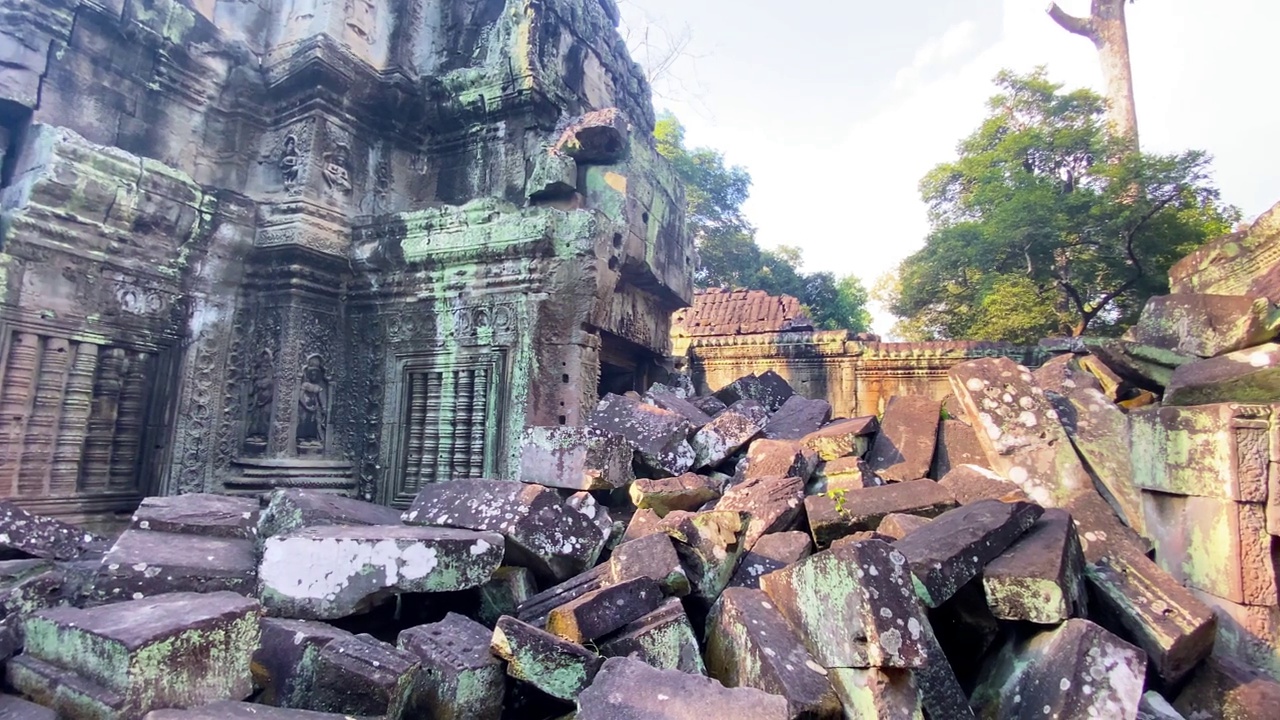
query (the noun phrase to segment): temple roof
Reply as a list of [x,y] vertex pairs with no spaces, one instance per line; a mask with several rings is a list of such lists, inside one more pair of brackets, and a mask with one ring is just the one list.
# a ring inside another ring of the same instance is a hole
[[692,307],[677,311],[672,318],[673,334],[687,336],[737,335],[781,332],[812,329],[813,325],[798,299],[790,295],[773,296],[763,291],[735,289],[715,289],[696,291]]

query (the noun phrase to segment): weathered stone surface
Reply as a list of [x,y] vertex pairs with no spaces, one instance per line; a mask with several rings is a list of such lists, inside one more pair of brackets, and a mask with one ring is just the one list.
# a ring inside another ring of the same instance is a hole
[[697,432],[690,441],[696,457],[693,467],[698,468],[711,467],[717,465],[755,438],[761,433],[768,418],[767,409],[753,399],[745,399],[734,403]]
[[747,465],[744,477],[748,480],[765,477],[797,477],[803,482],[807,481],[813,473],[818,463],[817,453],[796,441],[760,439],[750,444],[747,455]]
[[1084,341],[1091,355],[1081,362],[1103,382],[1103,392],[1119,401],[1124,400],[1139,389],[1160,392],[1169,385],[1177,368],[1201,360],[1196,356],[1177,352],[1159,347],[1109,338],[1085,338]]
[[694,427],[682,415],[626,397],[612,394],[603,398],[587,420],[589,426],[623,436],[633,447],[641,464],[657,474],[679,475],[694,467],[694,451],[687,441]]
[[1203,405],[1228,402],[1251,403],[1264,403],[1273,402],[1280,398],[1280,344],[1269,343],[1212,358],[1185,364],[1175,369],[1164,393],[1164,404],[1170,406]]
[[878,487],[887,483],[872,471],[869,463],[860,457],[850,456],[825,462],[819,463],[812,479],[806,486],[806,494],[820,494],[832,489],[867,487]]
[[743,588],[728,588],[711,609],[707,622],[706,660],[709,674],[728,687],[752,687],[786,698],[793,717],[835,717],[839,715],[839,704],[825,669],[814,662],[785,619],[762,591]]
[[1165,698],[1154,691],[1149,691],[1143,694],[1139,704],[1136,720],[1186,720]]
[[761,577],[809,556],[812,551],[812,541],[807,533],[796,531],[764,534],[742,557],[729,585],[731,587],[743,587],[758,589]]
[[492,632],[483,625],[455,613],[448,613],[442,621],[406,629],[399,634],[397,644],[399,648],[415,655],[420,663],[420,670],[407,712],[408,717],[428,717],[438,720],[497,720],[502,712],[504,693],[504,669],[501,662],[489,652]]
[[302,700],[303,709],[363,716],[379,716],[391,720],[407,717],[420,665],[416,655],[365,634],[333,639],[320,649],[315,665],[315,680],[312,692]]
[[567,640],[581,644],[607,635],[651,612],[657,608],[662,599],[662,592],[656,581],[647,577],[640,577],[613,584],[574,599],[552,610],[548,615],[546,630]]
[[983,683],[974,693],[973,703],[983,718],[1019,718],[1042,717],[1075,718],[1135,718],[1143,691],[1146,660],[1141,651],[1087,620],[1071,619],[1055,629],[1036,634],[1025,640],[1007,644],[992,664]]
[[1280,266],[1275,257],[1275,249],[1280,231],[1280,204],[1265,212],[1249,229],[1230,234],[1206,244],[1174,264],[1169,271],[1170,285],[1172,293],[1209,293],[1225,295],[1256,295],[1266,297],[1273,303],[1280,304]]
[[[1103,391],[1102,382],[1084,367],[1080,357],[1071,352],[1054,357],[1032,371],[1034,383],[1046,391],[1065,396],[1078,389],[1087,388]],[[1115,397],[1113,392],[1110,396]]]
[[658,526],[662,519],[653,509],[643,508],[636,511],[629,520],[622,541],[626,542],[640,538],[660,531]]
[[880,476],[891,481],[902,481],[923,478],[928,474],[934,455],[937,438],[937,430],[941,415],[941,403],[924,396],[894,396],[889,402],[880,423],[880,429],[868,456],[872,469]]
[[37,558],[72,560],[86,554],[106,551],[109,543],[105,539],[74,526],[52,518],[34,515],[8,500],[0,500],[0,559]]
[[1060,396],[1049,394],[1057,409],[1063,426],[1081,457],[1085,460],[1087,469],[1096,480],[1095,485],[1125,524],[1141,533],[1145,533],[1145,521],[1139,491],[1133,480],[1134,472],[1131,453],[1131,437],[1129,416],[1105,396],[1101,391],[1089,388],[1078,388]]
[[116,719],[135,718],[161,707],[194,707],[218,700],[244,699],[252,690],[250,659],[259,641],[259,603],[228,591],[207,594],[177,593],[86,609],[58,608],[38,612],[27,619],[25,626],[26,648],[24,654],[7,663],[7,681],[23,695],[66,716]]
[[749,518],[740,512],[719,510],[694,514],[675,511],[659,523],[659,529],[676,541],[675,546],[690,581],[690,595],[704,607],[709,607],[727,585],[745,548],[744,538],[747,531]]
[[0,654],[6,657],[13,652],[5,652],[3,635],[11,635],[15,648],[21,638],[23,621],[30,613],[67,604],[71,599],[68,584],[68,572],[51,561],[36,559],[0,561]]
[[933,520],[917,515],[898,513],[891,513],[882,519],[877,529],[879,533],[895,540],[899,540],[914,531],[929,524]]
[[915,581],[915,587],[923,602],[930,607],[937,607],[956,593],[959,589],[981,573],[986,564],[997,557],[1031,527],[1041,515],[1043,509],[1029,503],[1008,503],[986,500],[960,507],[940,515],[929,524],[895,543],[894,547],[906,557]]
[[761,588],[800,636],[814,659],[823,667],[919,667],[926,664],[923,636],[927,620],[912,587],[911,575],[904,556],[882,541],[872,540],[846,545],[816,554],[761,578]]
[[554,148],[580,163],[610,165],[618,163],[624,159],[629,145],[629,124],[623,114],[616,108],[607,108],[587,113],[572,121],[564,131]]
[[1128,557],[1112,557],[1101,563],[1089,564],[1086,569],[1091,617],[1110,630],[1135,643],[1146,652],[1159,676],[1169,683],[1176,683],[1212,652],[1217,622],[1213,612],[1144,555]]
[[962,465],[985,465],[986,461],[985,454],[977,438],[975,430],[965,422],[955,419],[945,419],[939,424],[936,448],[929,476],[936,480],[942,479],[953,469]]
[[1145,408],[1131,414],[1134,484],[1141,488],[1167,494],[1222,498],[1240,502],[1263,503],[1268,501],[1273,426],[1276,421],[1273,406],[1231,403],[1199,406]]
[[1280,648],[1275,647],[1274,638],[1280,637],[1280,606],[1252,606],[1239,604],[1192,588],[1192,594],[1200,601],[1213,610],[1217,618],[1217,635],[1213,650],[1213,656],[1232,661],[1263,672],[1280,682]]
[[633,448],[623,436],[590,427],[527,427],[521,439],[521,459],[519,480],[544,486],[580,490],[609,490],[624,486],[635,478],[632,469]]
[[255,685],[263,689],[260,701],[266,704],[284,707],[302,707],[314,690],[316,677],[316,662],[322,648],[335,639],[351,637],[352,633],[321,622],[278,618],[263,618],[260,625],[261,639],[258,649],[254,652],[251,663]]
[[637,659],[659,669],[677,670],[695,674],[706,674],[698,639],[679,599],[669,597],[659,608],[622,628],[610,639],[600,645],[600,654],[605,657],[628,657]]
[[716,505],[717,511],[736,511],[749,515],[748,526],[743,541],[744,549],[751,549],[759,538],[768,533],[780,532],[792,529],[797,524],[805,497],[804,482],[801,478],[772,476],[750,478],[730,488]]
[[[924,666],[912,670],[921,698],[922,705],[929,718],[954,718],[961,720],[975,717],[966,692],[959,682],[951,663],[926,661]],[[946,654],[928,620],[923,625],[920,640],[926,658],[944,658]]]
[[832,410],[830,403],[821,399],[809,399],[799,395],[792,395],[770,417],[765,427],[763,435],[766,439],[781,440],[800,440],[806,436],[819,430],[831,420]]
[[312,619],[339,618],[359,612],[396,592],[442,592],[476,587],[489,580],[503,560],[503,540],[498,534],[445,528],[394,526],[325,526],[272,537],[267,539],[259,571],[260,593],[265,607],[271,614]]
[[1143,499],[1151,522],[1150,533],[1161,565],[1180,583],[1237,603],[1260,606],[1280,605],[1280,586],[1277,582],[1276,560],[1272,551],[1273,539],[1267,530],[1265,505],[1206,497],[1189,497],[1145,492]]
[[131,529],[125,531],[106,555],[93,579],[93,596],[102,600],[138,599],[170,592],[210,592],[226,590],[251,595],[256,587],[257,565],[253,541],[235,538],[180,534]]
[[689,422],[692,433],[712,421],[712,415],[705,412],[690,400],[665,387],[656,385],[648,390],[643,397],[644,402],[668,411],[674,412],[680,415]]
[[938,481],[939,485],[952,492],[962,506],[981,500],[988,499],[1018,501],[1030,500],[1018,485],[1007,480],[995,472],[977,465],[962,465],[954,468]]
[[811,532],[817,545],[822,548],[838,538],[853,532],[875,530],[885,516],[894,513],[908,513],[932,518],[956,506],[955,498],[946,488],[931,480],[920,479],[877,487],[861,488],[829,488],[826,494],[807,497],[804,502]]
[[202,706],[198,708],[181,710],[174,709],[156,710],[146,715],[142,720],[352,720],[350,715],[269,706],[244,702],[223,701]]
[[1094,563],[1112,557],[1129,557],[1146,556],[1151,550],[1151,543],[1120,521],[1111,505],[1098,492],[1087,492],[1076,496],[1063,507],[1073,518],[1087,562]]
[[1032,527],[1002,554],[987,564],[982,574],[987,604],[997,618],[1047,624],[1061,623],[1072,617],[1084,617],[1087,604],[1087,595],[1084,583],[1084,556],[1071,516],[1062,510],[1050,509],[1045,511]]
[[[988,607],[981,577],[967,583],[952,597],[938,607],[928,611],[929,623],[936,646],[946,659],[952,672],[950,677],[939,677],[949,685],[957,683],[963,688],[972,688],[982,668],[981,664],[974,662],[974,658],[984,658],[1000,637],[1004,628]],[[930,659],[936,656],[925,653]]]
[[801,438],[802,444],[817,452],[821,460],[830,461],[849,456],[862,456],[867,450],[871,438],[879,429],[879,424],[874,416],[869,416],[835,421]]
[[763,406],[770,413],[778,410],[790,398],[794,395],[794,390],[786,380],[772,370],[759,375],[752,374],[740,378],[714,393],[714,396],[730,407],[743,400],[752,400]]
[[477,612],[477,618],[487,625],[493,625],[502,614],[515,616],[520,605],[536,594],[536,584],[531,573],[526,567],[504,566],[495,570],[491,579],[480,586],[480,606]]
[[294,489],[285,489],[272,492],[267,507],[261,512],[258,534],[263,539],[313,526],[376,525],[400,525],[400,512],[393,508],[322,492]]
[[591,651],[511,617],[503,617],[497,623],[491,641],[491,651],[507,663],[506,671],[509,676],[529,683],[552,697],[572,701],[592,682],[603,660]]
[[674,510],[695,511],[710,501],[718,499],[721,495],[719,483],[706,476],[693,473],[686,473],[677,477],[654,479],[641,478],[632,483],[629,492],[632,500],[638,509],[651,509],[661,517]]
[[1199,720],[1203,718],[1221,718],[1225,720],[1264,720],[1280,716],[1280,684],[1260,673],[1236,663],[1215,658],[1200,665],[1177,697],[1173,706],[1189,720]]
[[638,660],[616,657],[607,659],[593,683],[578,698],[576,720],[689,720],[693,718],[725,717],[740,720],[784,720],[791,717],[786,699],[751,688],[726,688],[715,680],[674,670],[660,670]]
[[1207,358],[1258,345],[1275,337],[1276,329],[1272,323],[1270,303],[1266,297],[1241,295],[1174,294],[1166,296],[1154,296],[1148,300],[1137,324],[1130,330],[1129,337],[1136,342]]
[[847,717],[869,720],[924,720],[921,696],[912,671],[899,669],[883,668],[831,668],[829,672],[829,677]]
[[613,551],[608,564],[609,582],[616,584],[638,578],[648,578],[654,580],[665,594],[682,597],[690,592],[690,584],[671,537],[664,533],[656,533],[635,540],[622,543]]
[[429,525],[501,533],[506,540],[507,563],[528,567],[541,577],[562,580],[594,565],[607,539],[594,516],[605,511],[595,506],[592,517],[571,507],[552,490],[538,486],[491,480],[457,480],[425,486],[402,517],[409,525]]
[[575,599],[609,585],[613,582],[611,568],[608,564],[602,564],[531,596],[519,605],[515,617],[540,628],[544,627],[549,613],[556,608]]
[[711,394],[706,396],[697,396],[690,399],[690,402],[709,416],[713,417],[726,409],[727,405],[716,397]]
[[194,493],[170,497],[151,497],[144,499],[131,518],[130,527],[134,529],[162,532],[248,540],[253,540],[257,537],[260,508],[257,499],[208,494]]

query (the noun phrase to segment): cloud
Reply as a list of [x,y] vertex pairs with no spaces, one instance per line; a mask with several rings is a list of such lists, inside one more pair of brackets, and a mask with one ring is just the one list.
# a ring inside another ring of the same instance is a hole
[[959,58],[975,46],[978,24],[970,19],[950,26],[943,34],[930,39],[918,49],[911,64],[899,70],[895,78],[894,86],[896,90],[901,90],[916,84],[928,70],[944,65]]

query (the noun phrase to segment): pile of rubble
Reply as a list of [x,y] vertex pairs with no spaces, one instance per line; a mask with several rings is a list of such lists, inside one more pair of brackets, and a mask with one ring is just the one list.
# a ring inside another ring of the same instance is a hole
[[1063,353],[1034,372],[1005,359],[980,359],[951,369],[951,398],[896,397],[880,417],[834,418],[827,402],[801,397],[775,372],[745,377],[707,397],[671,386],[603,399],[584,427],[533,427],[523,435],[519,481],[459,480],[424,486],[406,512],[325,494],[285,489],[259,499],[202,495],[147,499],[115,543],[0,502],[0,643],[10,695],[0,696],[0,716],[19,718],[288,719],[361,717],[650,719],[735,718],[961,718],[1256,719],[1280,717],[1274,625],[1280,625],[1274,536],[1280,527],[1280,345],[1275,345],[1280,270],[1250,259],[1259,249],[1229,237],[1235,249],[1208,248],[1195,271],[1175,267],[1174,295],[1154,299],[1127,339],[1049,343]]

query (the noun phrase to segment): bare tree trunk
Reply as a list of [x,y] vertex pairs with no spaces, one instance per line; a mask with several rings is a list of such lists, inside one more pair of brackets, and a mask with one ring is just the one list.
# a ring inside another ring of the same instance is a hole
[[1139,145],[1138,127],[1125,14],[1125,3],[1133,0],[1092,0],[1091,16],[1087,18],[1079,18],[1066,13],[1053,1],[1047,12],[1056,23],[1070,32],[1090,39],[1098,49],[1102,71],[1107,86],[1106,93],[1109,105],[1108,120],[1112,133],[1117,137],[1125,139],[1135,151]]

